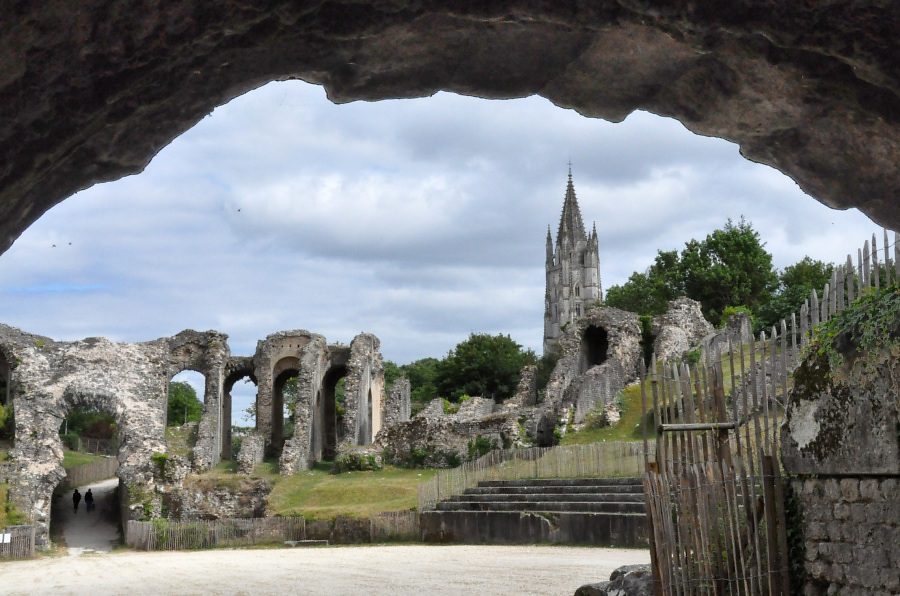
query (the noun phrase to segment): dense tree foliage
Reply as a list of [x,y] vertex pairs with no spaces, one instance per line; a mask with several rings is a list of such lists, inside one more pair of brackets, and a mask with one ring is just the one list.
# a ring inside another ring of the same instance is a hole
[[645,273],[634,272],[624,285],[610,287],[606,294],[606,305],[646,315],[655,315],[665,312],[668,301],[684,295],[684,285],[681,273],[680,260],[677,251],[659,251],[654,262]]
[[525,350],[507,335],[471,334],[468,339],[458,344],[437,366],[437,388],[441,395],[457,401],[462,395],[476,395],[494,399],[499,402],[504,400],[514,394],[522,366],[536,361],[533,352]]
[[820,295],[825,284],[830,280],[834,265],[811,259],[807,256],[799,262],[787,267],[780,273],[777,290],[768,302],[760,307],[757,312],[758,323],[760,327],[767,328],[779,324],[782,319],[789,319],[792,313],[798,312],[804,302],[814,289]]
[[501,401],[513,395],[518,382],[522,365],[538,362],[532,350],[525,350],[507,335],[472,334],[448,353],[444,359],[424,358],[405,365],[398,365],[390,361],[385,362],[385,385],[389,388],[397,378],[404,376],[409,379],[414,413],[437,396],[457,401],[464,395],[478,395]]
[[170,383],[169,388],[169,395],[167,413],[167,425],[171,426],[176,425],[180,425],[186,422],[199,422],[202,414],[202,404],[198,398],[196,392],[192,386],[184,382],[175,381]]
[[754,309],[767,302],[777,284],[777,276],[772,264],[772,257],[765,249],[758,234],[749,222],[742,219],[737,223],[728,220],[723,229],[715,230],[702,241],[690,240],[681,251],[659,251],[652,266],[644,273],[634,273],[624,285],[611,287],[607,293],[606,304],[644,315],[655,315],[665,312],[667,301],[685,295],[701,303],[704,314],[709,320],[718,322],[727,306],[744,305]]
[[714,231],[701,241],[690,240],[681,251],[659,251],[652,265],[643,273],[635,272],[624,285],[608,288],[605,304],[650,317],[665,312],[667,301],[685,295],[700,302],[706,318],[716,324],[722,323],[725,315],[734,312],[747,312],[751,315],[757,330],[775,325],[798,310],[813,289],[820,292],[831,275],[833,266],[807,257],[779,273],[773,267],[772,258],[751,223],[741,219],[737,224],[729,220],[723,228]]

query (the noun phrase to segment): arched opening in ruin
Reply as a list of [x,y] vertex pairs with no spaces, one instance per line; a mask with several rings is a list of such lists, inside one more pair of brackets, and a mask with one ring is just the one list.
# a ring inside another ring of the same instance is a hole
[[268,455],[276,457],[280,456],[285,440],[293,436],[294,422],[293,414],[298,396],[297,391],[297,380],[300,369],[300,362],[298,358],[292,356],[283,358],[275,364],[272,375],[273,381],[271,411],[271,431]]
[[320,397],[317,402],[317,418],[321,419],[322,460],[333,460],[337,451],[337,445],[344,439],[346,406],[345,381],[348,370],[345,365],[337,365],[328,370],[323,379]]
[[203,415],[204,405],[206,401],[206,388],[207,380],[205,375],[193,369],[185,369],[176,374],[171,378],[167,388],[166,429],[167,453],[189,458],[197,440],[199,424]]
[[251,371],[240,369],[229,374],[225,379],[223,386],[223,398],[222,417],[223,415],[221,458],[227,460],[233,460],[239,451],[242,438],[256,427],[257,388],[257,380]]
[[59,462],[66,474],[52,489],[49,530],[51,540],[64,542],[72,554],[84,550],[110,550],[120,539],[122,509],[119,468],[126,442],[126,423],[113,395],[93,392],[69,391],[63,397],[61,417],[59,421],[59,438],[63,447],[63,459]]
[[602,327],[594,325],[590,325],[585,330],[582,336],[581,345],[581,372],[584,372],[593,367],[604,363],[608,359],[609,341],[607,331]]

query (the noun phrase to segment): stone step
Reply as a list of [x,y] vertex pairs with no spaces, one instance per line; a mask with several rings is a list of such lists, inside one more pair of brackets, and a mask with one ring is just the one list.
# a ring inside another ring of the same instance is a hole
[[284,542],[285,546],[294,547],[301,547],[324,546],[329,546],[329,540],[289,540]]
[[614,547],[648,547],[648,529],[647,516],[643,514],[566,512],[447,511],[425,511],[420,514],[420,525],[424,540],[428,542],[454,542],[476,544],[579,544]]
[[584,485],[574,486],[549,485],[545,486],[479,486],[467,489],[464,494],[478,494],[482,495],[495,494],[566,494],[570,493],[577,494],[604,494],[643,495],[643,486],[621,485],[594,486]]
[[626,485],[643,487],[642,479],[634,477],[628,477],[624,478],[606,478],[536,479],[512,480],[482,481],[478,483],[478,487],[501,487],[505,486],[528,487],[553,486],[617,486]]
[[645,508],[643,502],[577,502],[527,501],[495,501],[491,502],[475,501],[443,501],[437,504],[437,509],[443,511],[498,511],[561,512],[591,512],[644,514]]
[[620,493],[538,493],[492,493],[486,494],[465,492],[466,494],[449,497],[448,501],[494,502],[511,501],[540,501],[563,502],[644,502],[644,494]]

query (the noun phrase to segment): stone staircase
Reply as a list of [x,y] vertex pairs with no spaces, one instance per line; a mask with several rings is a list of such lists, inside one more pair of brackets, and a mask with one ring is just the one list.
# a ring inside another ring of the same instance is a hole
[[551,543],[625,547],[646,547],[648,543],[648,526],[641,478],[580,478],[576,479],[560,479],[485,481],[459,495],[438,503],[436,510],[421,512],[420,522],[424,540],[435,542],[518,544]]

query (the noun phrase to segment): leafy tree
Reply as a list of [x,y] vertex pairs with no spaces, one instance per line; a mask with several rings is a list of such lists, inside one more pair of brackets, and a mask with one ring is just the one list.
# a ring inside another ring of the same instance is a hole
[[773,267],[771,254],[766,251],[758,233],[753,229],[751,224],[742,218],[736,225],[729,219],[723,229],[713,231],[703,242],[689,241],[680,255],[686,295],[701,302],[704,314],[708,320],[719,321],[726,306],[734,305],[744,305],[755,311],[770,298],[777,285],[777,275]]
[[383,364],[384,370],[385,391],[389,392],[391,387],[396,380],[404,375],[404,372],[401,367],[392,361],[386,359]]
[[171,426],[178,425],[188,422],[199,422],[202,414],[202,404],[198,398],[196,392],[192,386],[184,382],[175,381],[169,383],[169,395],[167,413],[167,425]]
[[659,251],[653,265],[644,273],[635,273],[624,285],[610,288],[607,293],[607,305],[619,307],[643,315],[654,315],[664,312],[668,301],[683,294],[701,303],[703,312],[708,320],[719,321],[725,308],[731,305],[744,305],[755,311],[769,300],[778,280],[771,257],[751,223],[742,219],[736,224],[729,219],[723,229],[715,230],[702,241],[692,240],[686,243],[680,254],[675,251]]
[[792,313],[798,312],[806,299],[808,299],[812,290],[820,294],[830,279],[835,266],[806,256],[795,264],[787,267],[780,273],[777,290],[770,300],[758,310],[759,327],[767,330],[773,325],[778,325],[782,319],[789,319]]
[[513,394],[518,383],[522,366],[537,361],[534,353],[529,350],[525,350],[508,336],[501,335],[473,334],[467,339],[456,346],[437,366],[436,383],[439,393],[457,401],[464,394],[482,396],[500,401],[505,400]]
[[645,315],[655,315],[665,312],[668,301],[684,294],[684,286],[681,272],[679,254],[674,251],[658,251],[653,265],[644,273],[634,272],[623,286],[613,286],[608,289],[606,295],[606,305]]
[[402,372],[409,379],[411,387],[411,402],[425,403],[435,398],[438,392],[436,382],[438,371],[438,365],[440,361],[438,359],[429,357],[418,360],[400,367]]

